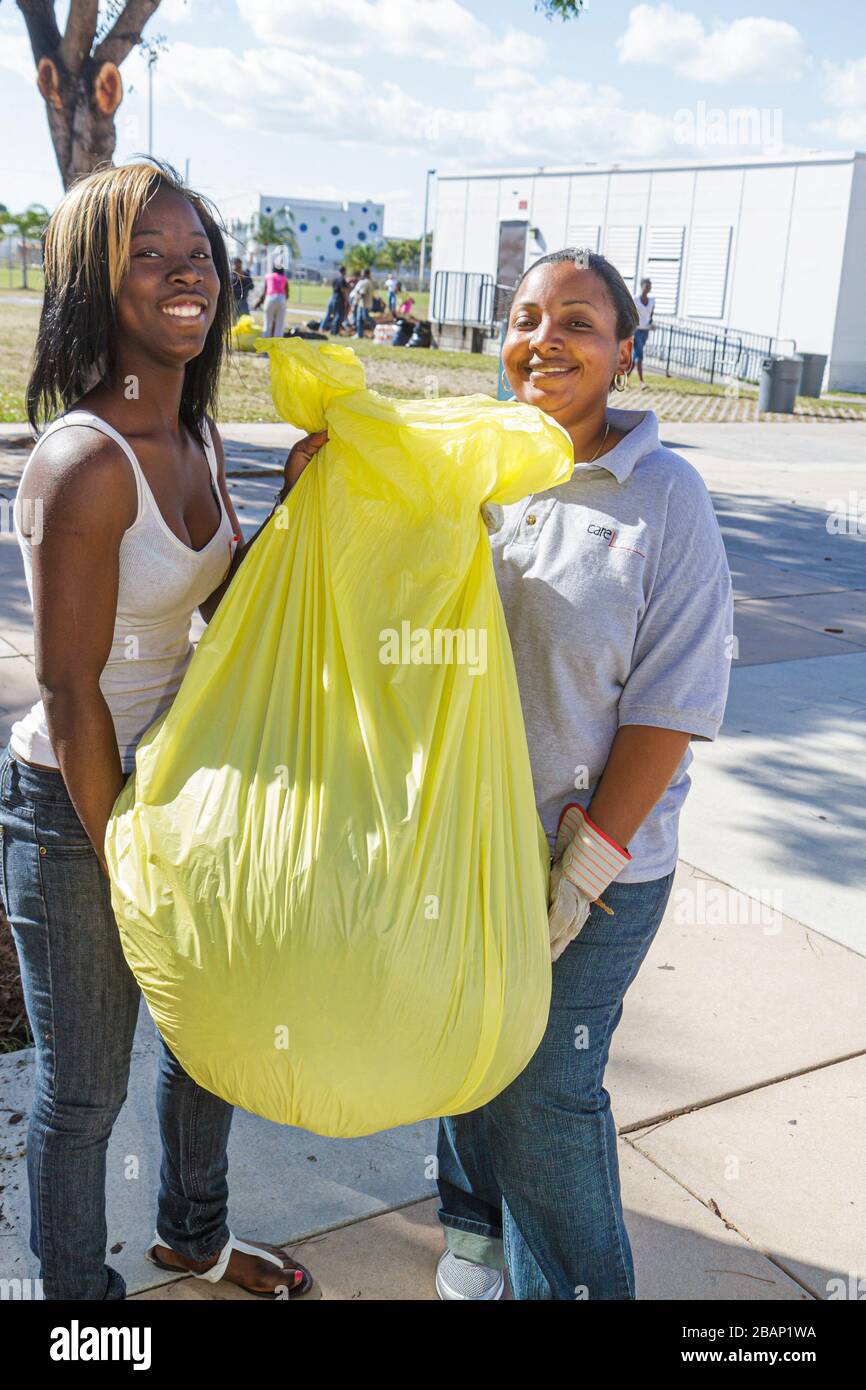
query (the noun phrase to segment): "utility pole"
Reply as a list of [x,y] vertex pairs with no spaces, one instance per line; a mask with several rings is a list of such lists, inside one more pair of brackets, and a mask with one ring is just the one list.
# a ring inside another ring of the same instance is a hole
[[148,155],[152,157],[153,151],[153,70],[158,56],[156,50],[151,49],[148,54]]
[[424,288],[427,234],[429,199],[429,178],[437,173],[435,169],[429,169],[426,173],[423,224],[420,255],[419,276],[420,290]]

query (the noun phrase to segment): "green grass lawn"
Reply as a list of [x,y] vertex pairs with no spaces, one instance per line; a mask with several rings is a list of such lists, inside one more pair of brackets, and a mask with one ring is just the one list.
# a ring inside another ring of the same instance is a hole
[[[496,393],[498,364],[496,357],[462,352],[402,349],[348,338],[340,340],[353,348],[364,363],[368,386],[384,395],[400,398]],[[18,303],[24,292],[0,289],[0,421],[16,422],[25,420],[24,397],[38,321],[38,296],[34,293],[32,303]],[[221,387],[218,418],[223,421],[249,421],[276,422],[279,418],[272,403],[268,360],[252,354],[232,353],[227,357]],[[724,396],[726,387],[647,373],[647,385],[654,390],[689,396]],[[300,321],[315,314],[317,305],[291,302],[292,316]],[[744,384],[739,388],[742,399],[754,399],[758,388]],[[866,414],[862,399],[850,394],[845,403]],[[656,402],[659,418],[664,418],[664,408]],[[304,285],[306,291],[322,287]]]
[[[368,386],[387,394],[404,398],[436,393],[443,395],[481,393],[496,394],[497,359],[467,353],[401,349],[345,338],[366,364]],[[32,305],[16,303],[14,292],[0,293],[0,422],[24,421],[25,413],[24,397],[38,322],[36,296]],[[233,353],[227,357],[221,387],[219,419],[242,421],[278,421],[271,397],[268,361],[253,354]]]
[[[320,284],[306,281],[291,281],[289,289],[289,305],[293,311],[309,309],[311,318],[316,312],[321,316],[331,294],[329,281]],[[0,266],[0,290],[24,293],[21,267],[13,263],[11,267],[7,265]],[[407,291],[414,301],[413,313],[415,317],[424,318],[428,313],[429,292]],[[27,272],[27,292],[42,292],[44,285],[42,268],[29,268]],[[374,279],[378,293],[384,301],[387,297],[384,288],[385,273],[374,271]],[[260,276],[256,281],[253,303],[261,292],[264,280]]]
[[[320,284],[304,281],[291,281],[289,289],[288,304],[294,314],[309,308],[309,317],[316,315],[321,316],[331,295],[330,281]],[[408,291],[409,296],[414,300],[413,316],[417,318],[425,318],[428,312],[429,300],[429,292]],[[384,289],[385,275],[381,272],[374,272],[374,279],[377,294],[387,303],[387,295]],[[261,291],[262,281],[256,282],[256,289],[250,301],[254,304]]]
[[[355,351],[364,364],[367,385],[385,396],[400,398],[496,393],[497,359],[469,353],[395,348],[370,341],[346,338],[341,340]],[[221,420],[274,422],[280,419],[272,403],[268,360],[251,353],[233,353],[229,359],[222,382],[219,414]]]
[[[24,394],[29,373],[38,320],[38,315],[32,307],[4,301],[7,297],[0,295],[0,421],[21,421],[25,420]],[[34,295],[34,303],[38,304],[38,300]]]
[[[25,294],[22,268],[13,264],[11,267],[7,265],[0,266],[0,290],[16,290]],[[27,283],[26,290],[41,293],[44,286],[44,278],[42,268],[31,268],[27,269]]]
[[[726,394],[727,389],[725,385],[695,381],[690,379],[668,376],[645,369],[645,379],[648,386],[655,390],[663,390],[667,389],[690,395],[701,395],[722,396]],[[744,398],[757,397],[758,387],[750,383],[740,382],[738,386],[738,395]],[[636,387],[640,384],[636,371],[631,374],[630,384]]]

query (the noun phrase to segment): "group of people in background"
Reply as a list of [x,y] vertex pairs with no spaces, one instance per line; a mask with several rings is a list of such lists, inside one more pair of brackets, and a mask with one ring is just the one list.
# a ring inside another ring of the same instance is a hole
[[[331,282],[331,291],[324,315],[319,325],[320,331],[339,337],[346,333],[362,339],[375,326],[374,314],[387,321],[409,320],[415,300],[404,292],[395,272],[389,272],[383,284],[388,306],[377,294],[371,271],[367,269],[348,277],[345,265],[340,265]],[[252,308],[264,308],[265,319],[263,337],[283,337],[286,316],[289,281],[282,264],[278,263],[265,276],[262,291]],[[636,368],[642,389],[646,389],[643,371],[644,350],[649,334],[655,328],[654,317],[655,300],[651,293],[652,281],[646,277],[641,283],[640,293],[633,295],[639,323],[634,335],[633,354],[628,376]],[[250,299],[255,287],[253,278],[239,257],[232,260],[232,281],[235,320],[251,311]]]
[[340,337],[345,327],[358,338],[363,338],[375,323],[373,315],[388,315],[392,321],[410,316],[415,301],[407,294],[403,294],[401,283],[393,272],[389,272],[384,285],[388,307],[377,294],[371,271],[367,269],[347,278],[346,267],[341,264],[331,283],[331,293],[325,313],[319,326],[321,331]]
[[[377,293],[369,268],[349,277],[345,265],[340,265],[331,282],[331,292],[319,330],[339,337],[346,331],[361,339],[374,327],[374,315],[393,321],[410,318],[415,300],[404,291],[394,272],[389,273],[383,285],[388,304]],[[289,280],[282,263],[278,263],[265,275],[263,289],[257,300],[251,303],[255,288],[254,279],[239,257],[232,261],[233,306],[235,323],[242,316],[264,307],[264,337],[283,337],[288,300]]]

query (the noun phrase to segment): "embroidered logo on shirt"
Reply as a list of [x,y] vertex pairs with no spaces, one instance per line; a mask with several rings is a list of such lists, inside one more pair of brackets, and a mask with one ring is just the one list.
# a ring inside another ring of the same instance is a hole
[[645,553],[633,547],[623,544],[618,540],[619,532],[612,528],[605,527],[597,523],[590,522],[587,529],[589,533],[606,541],[609,549],[624,550],[646,558]]

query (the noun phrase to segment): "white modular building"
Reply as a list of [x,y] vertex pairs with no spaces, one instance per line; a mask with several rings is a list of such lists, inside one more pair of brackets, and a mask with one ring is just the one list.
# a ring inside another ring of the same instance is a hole
[[827,388],[866,391],[866,154],[810,154],[799,158],[757,157],[728,162],[590,165],[442,175],[438,179],[433,244],[434,301],[437,272],[456,272],[448,292],[449,303],[457,302],[461,282],[464,299],[477,300],[477,284],[508,286],[540,255],[572,245],[605,253],[634,290],[644,276],[651,279],[657,314],[766,337],[803,352],[828,354]]

